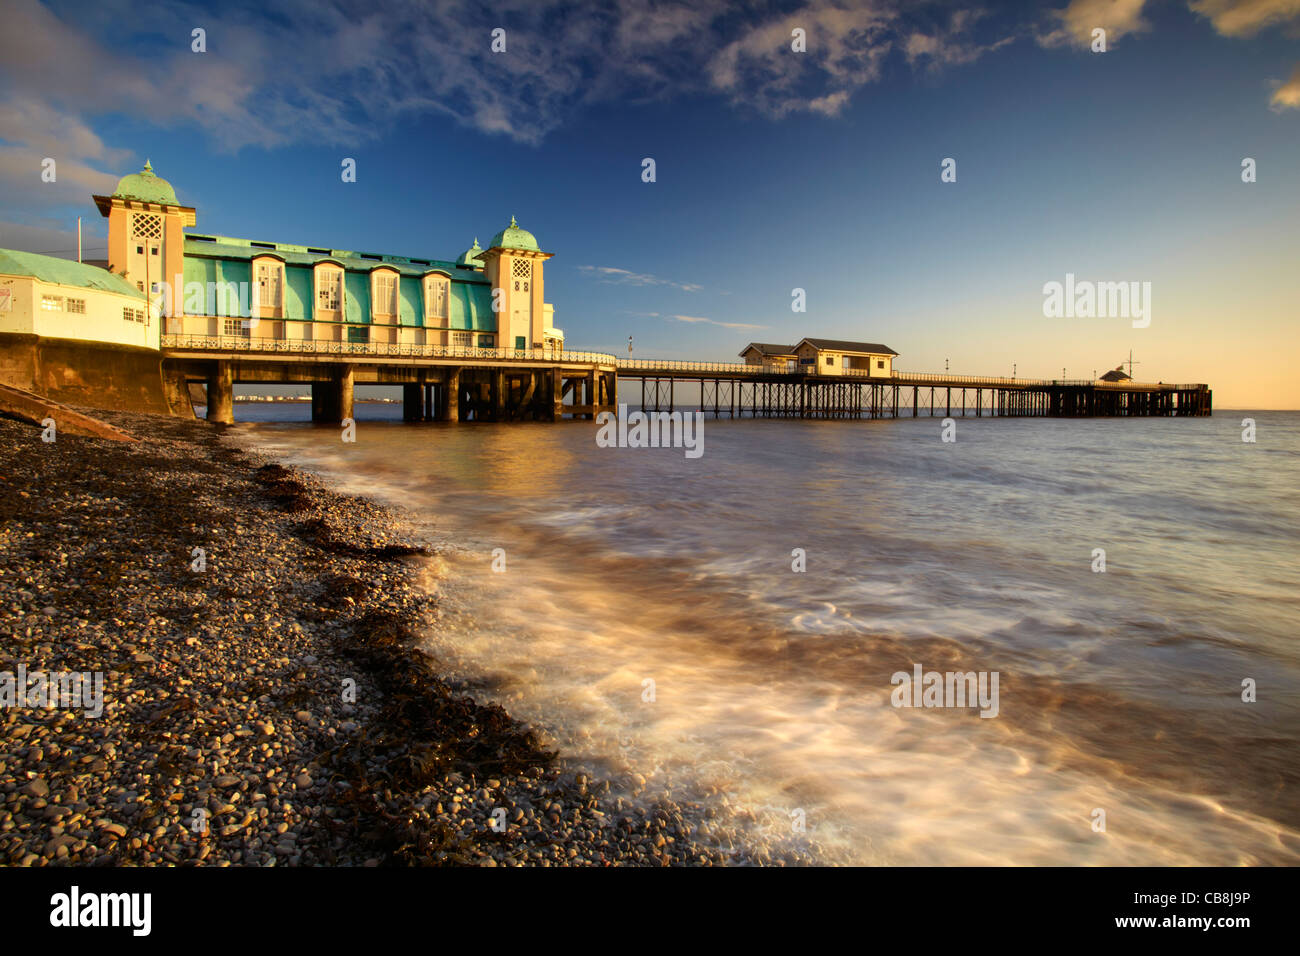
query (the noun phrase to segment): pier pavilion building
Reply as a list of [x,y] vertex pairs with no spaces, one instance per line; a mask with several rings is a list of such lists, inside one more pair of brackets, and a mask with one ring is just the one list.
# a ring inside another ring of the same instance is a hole
[[554,309],[544,298],[544,265],[553,254],[542,251],[534,235],[512,220],[482,248],[477,241],[454,260],[395,255],[185,232],[197,222],[196,210],[180,202],[172,185],[146,164],[140,172],[123,177],[113,195],[92,197],[102,215],[109,220],[108,269],[153,298],[159,334],[202,336],[238,336],[290,342],[336,342],[526,350],[564,348],[564,332],[554,327]]
[[800,370],[821,376],[835,376],[849,374],[873,377],[890,378],[893,374],[893,360],[898,353],[882,344],[811,338],[804,338],[794,345],[783,345],[763,343],[750,343],[739,353],[746,364],[770,368]]

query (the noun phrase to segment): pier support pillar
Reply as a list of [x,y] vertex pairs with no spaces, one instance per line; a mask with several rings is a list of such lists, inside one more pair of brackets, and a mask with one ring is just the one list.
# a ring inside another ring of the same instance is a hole
[[506,379],[504,369],[494,369],[492,375],[491,390],[493,414],[494,421],[506,421]]
[[459,422],[460,367],[447,369],[444,375],[444,382],[442,388],[442,399],[438,411],[438,421]]
[[419,383],[403,385],[403,421],[420,421],[424,416],[422,387]]
[[560,421],[563,415],[563,380],[561,370],[553,367],[548,373],[551,414],[551,420]]
[[322,423],[331,421],[330,410],[331,387],[329,382],[312,382],[311,387],[311,420],[315,423]]
[[599,403],[599,380],[597,372],[593,369],[587,373],[585,380],[585,405],[590,406],[591,410],[591,414],[583,416],[588,419],[594,419],[596,408]]
[[229,361],[220,361],[214,363],[209,373],[207,383],[207,408],[206,417],[208,421],[225,424],[233,424],[233,367]]
[[335,387],[337,396],[338,422],[353,418],[354,410],[354,392],[355,370],[353,365],[347,364],[338,368],[335,373]]

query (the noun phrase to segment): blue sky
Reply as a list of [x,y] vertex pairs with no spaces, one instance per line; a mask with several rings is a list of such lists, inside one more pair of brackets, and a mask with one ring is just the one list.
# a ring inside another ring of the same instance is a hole
[[[103,224],[88,199],[149,159],[198,213],[198,232],[449,259],[517,217],[550,253],[545,290],[572,347],[624,352],[632,334],[638,356],[731,359],[747,341],[793,341],[807,335],[885,342],[899,352],[898,368],[986,373],[1087,376],[1135,352],[1141,377],[1213,383],[1218,406],[1300,407],[1296,378],[1300,193],[1300,0],[1093,0],[975,9],[952,3],[574,4],[227,4],[218,15],[181,3],[144,19],[138,5],[12,2],[0,48],[0,245],[45,252],[75,248],[75,217],[85,217],[87,247],[103,246]],[[1087,280],[1152,282],[1152,325],[1139,330],[1124,318],[1044,318],[1042,286],[1070,272]],[[40,160],[57,158],[59,183],[40,183]],[[357,183],[340,181],[342,158],[357,159]],[[1241,182],[1242,158],[1257,160],[1258,182]],[[1090,51],[1093,27],[1107,29],[1107,52]],[[957,160],[957,182],[939,181],[944,157]],[[791,312],[791,289],[806,289],[807,312]],[[492,29],[506,29],[506,53],[491,53]],[[793,28],[807,31],[807,53],[790,50]],[[193,28],[206,30],[207,53],[191,52]],[[655,159],[657,182],[641,182],[642,158]]]

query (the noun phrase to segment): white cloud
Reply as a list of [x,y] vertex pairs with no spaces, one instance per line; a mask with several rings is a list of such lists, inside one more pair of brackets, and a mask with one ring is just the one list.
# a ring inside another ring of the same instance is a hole
[[1037,38],[1043,46],[1073,45],[1088,49],[1093,41],[1092,33],[1097,27],[1105,30],[1108,47],[1126,35],[1149,30],[1149,24],[1141,17],[1145,0],[1071,0],[1067,7],[1051,12],[1051,28]]
[[1191,0],[1189,6],[1195,12],[1210,19],[1216,31],[1226,36],[1247,37],[1254,35],[1266,27],[1287,24],[1295,27],[1300,21],[1300,0]]
[[683,283],[649,274],[633,272],[622,268],[586,265],[581,265],[577,268],[582,273],[597,277],[602,281],[608,283],[641,286],[669,286],[681,291],[692,292],[701,291],[703,287],[693,283]]
[[1276,111],[1289,108],[1300,109],[1300,64],[1297,64],[1289,79],[1275,90],[1270,102],[1271,107]]
[[705,323],[729,328],[740,329],[759,329],[766,328],[766,326],[744,323],[718,321],[705,317],[701,317],[681,315],[670,315],[668,318],[687,323]]
[[[912,32],[906,24],[923,9],[944,3],[903,4],[903,0],[811,0],[787,15],[773,16],[764,0],[622,0],[576,5],[563,0],[504,0],[486,7],[478,0],[395,0],[376,10],[343,0],[283,0],[273,10],[179,2],[151,9],[145,18],[135,0],[106,0],[62,19],[35,0],[8,0],[0,46],[0,77],[11,96],[31,98],[80,118],[115,112],[166,127],[189,123],[203,130],[217,148],[275,147],[294,142],[355,145],[377,137],[410,115],[441,114],[476,130],[534,144],[592,103],[646,101],[687,92],[715,92],[776,117],[800,110],[838,114],[856,90],[878,78],[883,58]],[[947,62],[968,62],[982,48],[959,37],[974,18],[952,15],[939,43],[913,54]],[[792,53],[790,31],[797,24],[808,31],[808,53]],[[208,53],[192,53],[190,35],[195,25],[206,29]],[[507,52],[490,53],[491,29],[506,28]]]

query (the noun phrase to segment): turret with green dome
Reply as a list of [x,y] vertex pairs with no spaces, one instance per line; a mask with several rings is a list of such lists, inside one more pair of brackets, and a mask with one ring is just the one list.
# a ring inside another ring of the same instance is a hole
[[483,250],[479,245],[480,244],[476,236],[472,247],[464,252],[456,261],[456,266],[478,269],[480,270],[484,268],[484,263],[481,258]]
[[537,252],[541,251],[534,235],[526,230],[519,228],[514,216],[512,216],[510,225],[494,236],[490,243],[489,248],[497,248]]
[[112,196],[118,198],[170,205],[179,205],[175,190],[168,181],[154,174],[150,161],[147,160],[141,172],[125,176],[119,182]]

